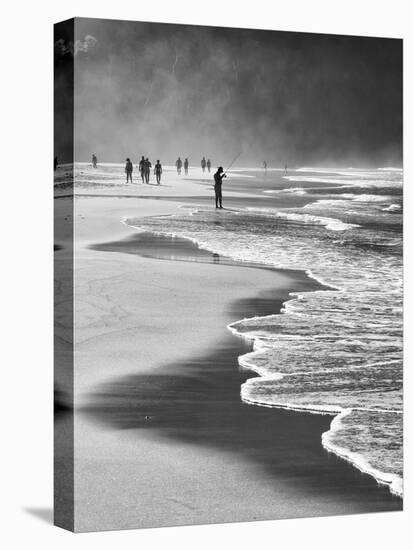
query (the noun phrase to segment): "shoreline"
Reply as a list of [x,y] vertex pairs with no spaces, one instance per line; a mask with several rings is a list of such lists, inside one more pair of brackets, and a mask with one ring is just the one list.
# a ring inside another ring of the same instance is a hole
[[371,466],[359,453],[355,453],[329,442],[328,439],[329,434],[335,433],[335,424],[339,424],[340,428],[342,418],[351,413],[353,409],[342,409],[341,412],[335,415],[330,425],[330,429],[326,432],[322,434],[322,443],[323,447],[349,463],[363,473],[371,476],[376,480],[379,485],[383,485],[389,488],[390,492],[403,501],[403,480],[396,475],[381,471]]
[[[199,521],[206,523],[370,512],[378,511],[401,510],[401,502],[390,495],[387,488],[380,488],[372,477],[362,474],[352,466],[334,455],[334,459],[328,457],[321,444],[321,435],[329,428],[330,420],[322,416],[250,406],[240,399],[241,380],[251,379],[251,371],[237,368],[237,357],[251,350],[246,339],[237,337],[229,332],[215,346],[215,352],[206,356],[202,349],[182,363],[169,362],[155,371],[111,379],[101,386],[84,411],[101,425],[135,435],[141,441],[152,434],[152,441],[164,440],[172,453],[176,441],[180,448],[187,449],[189,445],[198,458],[212,450],[216,458],[227,455],[237,457],[225,475],[235,475],[234,466],[242,472],[244,460],[248,468],[253,467],[257,474],[254,499],[248,489],[247,515],[223,509],[217,514],[210,512]],[[230,321],[234,322],[246,313],[273,314],[276,310],[274,296],[280,309],[294,287],[299,283],[305,288],[319,286],[317,282],[310,281],[304,272],[298,272],[295,280],[290,278],[287,289],[274,291],[274,284],[263,295],[229,304]],[[231,266],[197,263],[164,259],[161,264],[174,264],[180,272],[186,271],[186,267],[209,268],[209,273],[236,268]],[[196,524],[195,517],[189,513],[183,523],[176,520],[162,523],[151,522],[140,526]],[[279,493],[280,482],[289,504],[280,505]],[[238,491],[244,492],[243,486],[250,484],[249,475],[238,483]],[[179,395],[192,395],[189,405],[179,399]],[[221,494],[220,507],[230,505],[226,496]],[[153,419],[147,425],[143,420],[147,413]],[[208,492],[223,489],[213,483]],[[112,249],[109,253],[119,258],[120,252]],[[194,468],[186,463],[186,476]],[[122,246],[131,246],[130,239],[125,239]],[[271,275],[271,268],[259,270]],[[298,479],[297,487],[288,480]],[[120,256],[137,256],[136,252]],[[242,277],[250,270],[244,269]],[[153,259],[142,258],[144,262]]]
[[[136,230],[120,220],[176,213],[190,193],[182,196],[145,197],[145,202],[117,194],[115,202],[109,196],[75,195],[77,263],[77,301],[85,311],[85,323],[77,331],[77,435],[76,477],[77,493],[76,531],[306,517],[402,510],[402,501],[374,479],[322,447],[321,438],[332,422],[326,416],[248,405],[240,399],[241,378],[252,379],[251,371],[237,366],[239,356],[252,351],[247,341],[221,330],[243,317],[253,303],[260,316],[274,314],[274,300],[278,299],[278,311],[294,289],[294,272],[277,271],[263,264],[245,270],[218,262],[180,262],[167,257],[161,262],[154,257],[125,254],[125,250],[105,250],[102,244],[136,238]],[[170,422],[143,424],[144,411],[153,396],[151,384],[155,384],[155,399]],[[189,414],[179,417],[180,407],[167,407],[168,397],[180,394],[180,387],[194,397]],[[95,415],[99,408],[115,422],[99,421]],[[253,445],[259,433],[270,446]],[[197,308],[204,313],[201,319],[190,317]],[[104,487],[107,498],[101,502],[99,486]],[[211,200],[204,196],[189,198],[193,202]],[[310,273],[301,271],[299,277],[309,282]],[[90,291],[98,309],[90,309]],[[102,303],[111,317],[101,316]],[[221,296],[215,291],[230,282]],[[237,422],[235,431],[227,426],[233,421]],[[228,195],[226,201],[229,206],[235,194]],[[137,402],[143,406],[142,415],[138,414]],[[143,394],[133,394],[141,386]],[[321,286],[314,277],[310,283]],[[242,503],[234,510],[234,501]]]
[[[371,465],[370,461],[361,454],[344,447],[340,447],[330,441],[335,427],[340,419],[353,411],[370,410],[362,408],[344,408],[337,406],[332,406],[325,408],[317,407],[308,407],[292,404],[275,403],[270,404],[257,400],[246,398],[241,389],[242,400],[252,405],[261,406],[306,412],[313,414],[328,414],[334,417],[329,430],[321,438],[322,444],[328,451],[345,460],[362,472],[372,476],[378,484],[382,484],[388,487],[391,493],[403,500],[403,478],[398,475]],[[325,283],[320,277],[316,277],[309,269],[304,269],[305,274],[325,287],[321,290],[313,290],[308,292],[316,293],[328,290],[339,292],[344,289]],[[273,379],[284,377],[286,373],[261,374],[260,370],[249,364],[245,364],[240,356],[239,365],[248,368],[263,378]],[[247,319],[247,317],[227,326],[229,330],[242,337],[246,338],[254,343],[259,337],[250,336],[247,338],[243,332],[240,333],[232,326]],[[187,239],[202,249],[209,250],[204,244],[189,236],[181,237]],[[279,313],[287,313],[288,303],[293,300],[296,293],[291,293],[292,297],[283,304],[285,308]],[[174,235],[174,232],[163,231],[153,232],[157,234]],[[398,411],[384,409],[382,412],[392,412],[402,414]],[[233,260],[238,261],[241,266],[249,263],[241,260]],[[139,229],[139,224],[132,221],[131,225]],[[253,356],[256,349],[244,355]],[[259,264],[271,269],[271,264]],[[242,385],[247,386],[248,381]],[[211,248],[211,254],[215,250]],[[376,410],[380,412],[381,408]],[[337,418],[337,422],[333,421]]]
[[[304,496],[306,489],[295,488],[281,473],[275,476],[274,484],[269,486],[266,475],[253,459],[243,456],[244,443],[242,417],[238,419],[237,444],[224,449],[220,445],[219,429],[222,419],[212,413],[208,398],[200,402],[207,418],[215,419],[209,433],[218,438],[217,446],[197,445],[158,436],[152,430],[120,429],[98,423],[81,411],[82,406],[88,404],[90,393],[115,380],[120,381],[120,389],[135,387],[127,381],[129,375],[139,375],[152,384],[163,372],[160,381],[166,384],[156,390],[156,397],[166,397],[174,380],[179,380],[184,371],[184,363],[190,361],[196,372],[189,379],[195,383],[200,372],[204,372],[202,357],[219,348],[228,354],[228,339],[240,346],[238,354],[231,354],[229,374],[237,375],[236,357],[247,348],[225,330],[226,323],[237,320],[246,307],[268,304],[267,300],[256,296],[256,290],[277,288],[277,294],[270,299],[286,298],[290,289],[290,277],[267,270],[241,270],[233,266],[163,261],[126,254],[90,250],[87,245],[111,238],[121,239],[137,233],[119,222],[129,209],[136,215],[161,214],[177,207],[174,203],[147,202],[143,205],[122,200],[109,204],[103,199],[77,200],[75,204],[76,227],[76,309],[77,315],[75,377],[76,388],[75,435],[76,531],[181,525],[310,516],[320,507],[328,514],[367,511],[355,501],[355,508],[349,508],[335,497],[333,505],[327,491],[322,497],[316,489],[307,500]],[[244,413],[246,406],[239,398],[239,384],[226,383],[225,388],[231,390],[228,399],[219,400],[223,372],[219,368],[218,375],[212,379],[219,405],[235,403]],[[293,432],[301,432],[311,448],[321,433],[318,418],[304,423],[301,418],[294,420]],[[282,441],[288,441],[290,423],[280,427]],[[128,399],[122,396],[120,411],[128,413]],[[218,350],[216,358],[206,363],[217,367],[222,359]],[[232,281],[220,297],[215,289]],[[202,316],[194,321],[193,312],[202,307]],[[254,438],[257,426],[249,421],[249,430]],[[112,404],[103,400],[104,409],[110,414]],[[237,301],[236,311],[227,310],[233,300]],[[389,510],[388,506],[379,505],[375,510]],[[252,446],[249,451],[254,454],[260,451]],[[136,407],[129,410],[136,419]],[[199,415],[188,417],[196,422]],[[101,498],[102,487],[107,498]],[[234,511],[234,500],[240,503]],[[280,460],[287,465],[292,460]]]
[[[265,315],[255,315],[251,317],[245,317],[227,325],[227,329],[236,336],[244,340],[252,349],[237,358],[239,366],[252,372],[258,377],[275,379],[286,375],[276,372],[270,377],[242,358],[252,356],[256,353],[255,344],[256,338],[248,336],[234,328],[233,325],[250,318],[257,318],[268,315],[276,315],[287,314],[285,307],[295,296],[299,292],[319,292],[340,289],[326,284],[312,275],[310,270],[294,270],[278,269],[268,264],[255,264],[251,262],[244,262],[228,257],[220,256],[213,251],[201,245],[194,239],[186,237],[179,237],[172,233],[141,230],[137,227],[133,226],[138,231],[137,235],[125,240],[90,247],[96,250],[103,250],[120,251],[128,253],[136,253],[144,257],[155,258],[159,260],[188,261],[216,263],[255,269],[267,269],[271,271],[295,274],[305,276],[314,281],[314,287],[304,290],[289,292],[289,298],[283,301],[278,311],[265,312]],[[270,404],[247,398],[242,391],[252,377],[248,377],[240,388],[240,397],[242,401],[250,405],[306,413],[333,416],[328,430],[322,433],[320,443],[328,451],[333,453],[338,457],[348,462],[362,473],[369,475],[379,484],[387,486],[392,494],[403,500],[402,481],[396,476],[373,468],[362,456],[328,442],[329,436],[334,430],[334,425],[340,422],[341,418],[350,413],[353,409],[332,408],[328,409],[302,407],[292,404]],[[143,248],[141,240],[147,234],[153,236],[156,252],[149,253]],[[181,256],[172,255],[170,251],[160,250],[159,240],[168,242],[172,238],[169,247],[181,251]],[[126,220],[121,221],[127,225]],[[218,261],[214,256],[218,256]]]

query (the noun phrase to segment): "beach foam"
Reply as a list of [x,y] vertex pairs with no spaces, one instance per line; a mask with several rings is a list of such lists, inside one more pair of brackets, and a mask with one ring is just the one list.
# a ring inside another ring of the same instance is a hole
[[[367,421],[359,416],[370,414],[369,411],[360,411],[348,409],[343,411],[333,419],[329,430],[322,435],[322,443],[325,448],[351,463],[361,471],[373,476],[380,483],[388,485],[392,493],[398,496],[403,497],[403,479],[401,473],[403,469],[403,462],[399,457],[396,463],[390,462],[384,465],[380,453],[380,436],[392,440],[393,444],[399,451],[398,456],[402,456],[403,427],[400,413],[397,418],[400,422],[388,421],[387,416],[392,413],[375,413],[373,420]],[[364,447],[367,440],[369,445],[368,455],[372,456],[372,439],[376,442],[377,451],[376,456],[367,461],[360,449]],[[376,426],[376,432],[372,434],[366,432],[366,427]],[[350,439],[352,448],[348,447]],[[394,429],[395,424],[398,429]]]

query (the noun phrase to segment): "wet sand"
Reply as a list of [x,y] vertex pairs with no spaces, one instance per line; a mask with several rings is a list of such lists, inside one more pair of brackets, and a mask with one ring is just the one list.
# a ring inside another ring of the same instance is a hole
[[[319,288],[317,283],[301,272],[287,272],[238,264],[202,251],[188,241],[157,237],[151,234],[137,235],[124,225],[122,238],[93,244],[88,237],[88,248],[79,253],[79,281],[100,269],[98,280],[99,293],[121,312],[116,325],[99,327],[86,323],[78,332],[78,384],[76,480],[77,484],[75,529],[80,531],[328,515],[402,509],[402,501],[391,495],[386,487],[379,487],[373,478],[362,474],[321,447],[321,434],[328,429],[332,417],[299,413],[245,405],[240,398],[240,384],[254,373],[238,367],[236,358],[250,349],[249,343],[226,330],[226,324],[245,317],[275,313],[291,291]],[[90,210],[97,199],[89,199],[82,206]],[[91,236],[93,226],[86,233]]]

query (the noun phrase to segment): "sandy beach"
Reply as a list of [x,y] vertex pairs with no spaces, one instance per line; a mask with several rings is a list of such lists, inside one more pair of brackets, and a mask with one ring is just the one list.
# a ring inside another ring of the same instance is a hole
[[[204,175],[179,179],[172,171],[165,173],[163,186],[124,185],[90,188],[76,187],[73,214],[75,241],[75,345],[74,368],[75,406],[75,531],[82,531],[330,515],[401,509],[403,503],[369,477],[321,448],[321,434],[328,430],[332,417],[245,405],[240,398],[240,385],[254,373],[238,367],[237,357],[250,349],[250,343],[232,334],[226,325],[240,319],[277,313],[290,292],[322,288],[303,272],[268,269],[222,261],[188,242],[149,234],[139,235],[135,229],[121,222],[125,218],[172,214],[182,207],[212,203],[211,190]],[[248,188],[248,179],[239,178],[233,190],[224,194],[229,209],[260,200]],[[55,253],[63,256],[68,244],[62,241]],[[63,209],[68,200],[63,193],[56,206]],[[305,199],[292,197],[301,205]]]

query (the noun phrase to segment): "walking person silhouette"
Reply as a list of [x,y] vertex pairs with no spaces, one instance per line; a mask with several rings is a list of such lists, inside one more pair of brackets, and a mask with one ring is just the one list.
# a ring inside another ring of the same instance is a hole
[[177,174],[179,175],[181,174],[182,162],[182,161],[179,156],[175,164],[177,169]]
[[162,168],[162,166],[159,159],[157,161],[154,167],[154,171],[156,178],[157,184],[159,185],[161,180]]
[[126,158],[125,172],[126,174],[126,183],[128,183],[130,178],[130,182],[132,183],[132,179],[133,165],[130,159],[131,158]]
[[145,183],[144,166],[145,161],[145,157],[143,155],[139,163],[139,171],[141,176],[142,182],[143,183]]
[[144,175],[146,184],[149,184],[150,174],[151,163],[149,160],[149,158],[146,158],[144,162]]

